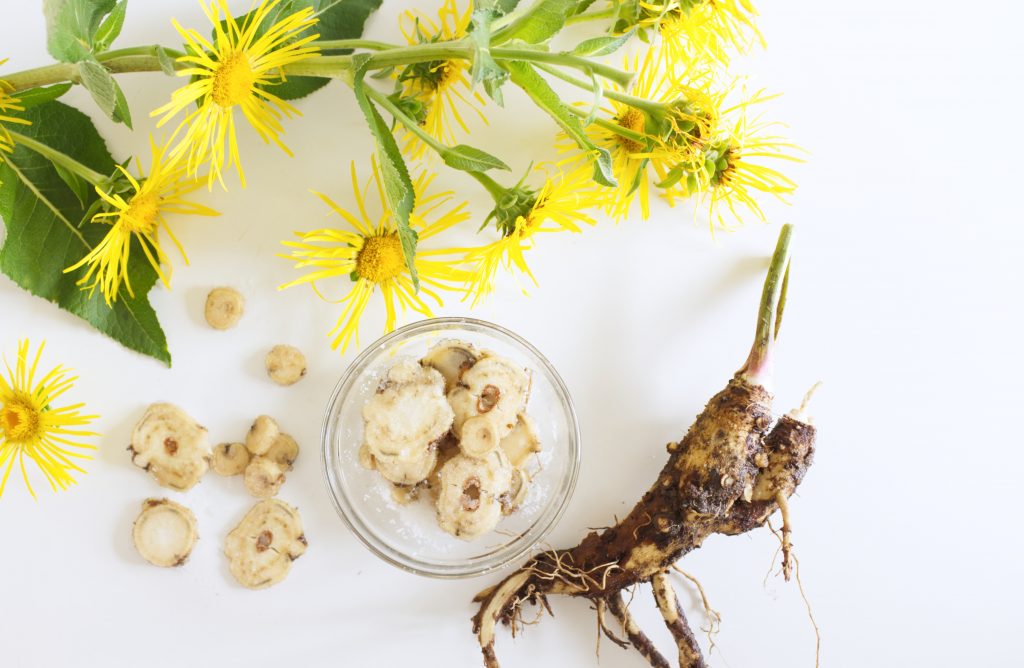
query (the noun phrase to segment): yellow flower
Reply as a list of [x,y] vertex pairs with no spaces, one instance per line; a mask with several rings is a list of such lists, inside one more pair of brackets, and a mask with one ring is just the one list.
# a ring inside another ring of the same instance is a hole
[[199,106],[184,118],[175,134],[184,130],[182,141],[173,149],[172,158],[187,154],[188,174],[195,175],[201,164],[210,161],[209,184],[216,178],[223,184],[222,172],[233,165],[238,167],[240,181],[245,187],[245,179],[239,158],[236,134],[235,111],[237,107],[265,142],[272,141],[288,154],[293,155],[278,137],[283,131],[280,118],[300,114],[295,108],[267,90],[267,86],[284,80],[281,67],[315,56],[319,48],[306,45],[320,36],[316,34],[301,35],[318,21],[311,8],[307,7],[282,18],[259,35],[258,30],[264,21],[279,4],[281,0],[263,0],[241,25],[231,15],[224,0],[201,0],[202,7],[213,26],[215,37],[212,43],[196,30],[182,28],[175,20],[174,25],[185,40],[187,54],[177,60],[189,66],[178,71],[178,76],[192,77],[191,82],[174,92],[171,101],[153,112],[152,116],[161,116],[158,128],[194,102]]
[[[11,87],[6,81],[0,79],[0,152],[12,153],[14,144],[10,135],[4,124],[8,123],[26,125],[30,125],[30,121],[23,119],[6,115],[5,112],[16,111],[25,111],[19,103],[18,99],[10,95]],[[7,62],[7,58],[0,61],[0,67]]]
[[73,384],[76,378],[68,376],[69,370],[61,366],[57,366],[37,380],[37,371],[45,343],[40,345],[33,360],[29,359],[29,341],[19,343],[17,360],[14,371],[6,360],[7,377],[0,376],[0,467],[3,471],[0,487],[1,497],[16,460],[19,466],[28,491],[35,497],[25,466],[26,457],[34,462],[43,473],[54,491],[65,490],[75,482],[72,472],[86,473],[74,460],[89,460],[92,456],[88,452],[97,448],[82,440],[99,434],[79,429],[93,421],[98,416],[81,414],[82,403],[58,407],[55,403]]
[[748,0],[674,0],[670,2],[641,3],[642,8],[648,16],[648,21],[656,24],[663,43],[662,54],[666,63],[681,62],[711,61],[727,65],[732,51],[746,54],[755,42],[764,45],[763,37],[754,22],[757,12]]
[[592,205],[588,200],[589,187],[592,183],[590,165],[578,163],[567,171],[556,171],[553,176],[548,176],[539,191],[517,188],[511,204],[503,209],[500,204],[492,214],[497,217],[497,226],[502,235],[500,239],[481,247],[466,249],[466,259],[473,264],[465,289],[467,296],[473,295],[473,307],[494,290],[497,272],[502,266],[510,270],[515,269],[528,276],[536,286],[537,282],[527,263],[525,254],[534,247],[536,235],[563,231],[582,232],[581,225],[594,225],[596,220],[582,211]]
[[[420,244],[417,248],[414,261],[421,288],[416,291],[405,261],[394,218],[387,207],[377,163],[372,160],[373,175],[361,192],[354,163],[351,168],[352,185],[358,207],[355,213],[341,207],[325,195],[316,193],[331,209],[348,223],[351,229],[327,228],[296,234],[301,240],[297,242],[282,242],[292,250],[282,257],[295,261],[295,268],[313,270],[300,278],[284,285],[280,289],[309,283],[318,295],[328,301],[317,285],[321,280],[338,279],[351,286],[346,295],[336,302],[345,305],[336,325],[327,335],[332,338],[332,348],[345,350],[354,337],[358,346],[359,321],[372,295],[379,290],[386,309],[384,333],[392,331],[396,323],[396,302],[403,310],[410,308],[428,317],[433,317],[430,307],[423,299],[424,295],[443,305],[437,290],[455,290],[466,277],[466,272],[456,266],[461,261],[451,249],[424,249],[421,243],[470,218],[465,204],[453,204],[451,192],[429,193],[433,177],[422,174],[414,181],[415,207],[410,216],[410,226],[417,232]],[[377,192],[381,211],[371,216],[366,206],[367,193],[372,188]]]
[[[486,122],[486,118],[480,108],[484,103],[483,97],[472,90],[469,74],[471,63],[463,60],[441,60],[408,65],[397,74],[398,81],[402,84],[404,97],[418,101],[424,108],[422,127],[430,136],[446,144],[456,144],[453,122],[465,133],[469,132],[459,107],[464,104]],[[400,18],[400,28],[410,45],[462,39],[466,37],[473,11],[473,2],[469,3],[465,11],[460,14],[455,0],[444,0],[436,21],[414,10],[405,11]],[[407,133],[404,149],[414,158],[422,158],[427,146],[412,133]]]
[[[133,238],[138,240],[139,246],[165,286],[170,287],[171,270],[168,256],[162,249],[158,233],[162,228],[188,263],[183,249],[164,218],[167,213],[210,216],[219,215],[216,211],[183,198],[200,187],[202,182],[187,177],[185,166],[178,160],[165,161],[166,147],[158,148],[151,138],[152,161],[149,175],[145,180],[141,177],[141,164],[136,161],[140,176],[137,180],[124,168],[118,167],[135,191],[126,198],[118,193],[107,193],[97,187],[98,194],[114,210],[94,215],[92,223],[110,224],[110,229],[100,243],[79,262],[64,270],[66,274],[87,265],[89,269],[77,284],[93,292],[98,286],[108,305],[117,300],[122,284],[133,298],[134,293],[130,283],[128,267]],[[166,273],[161,267],[167,263]]]

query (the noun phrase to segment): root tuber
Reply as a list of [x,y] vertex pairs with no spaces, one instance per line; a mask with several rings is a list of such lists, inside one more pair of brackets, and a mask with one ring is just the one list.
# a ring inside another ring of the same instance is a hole
[[685,554],[697,548],[712,534],[739,534],[764,525],[796,489],[812,461],[816,430],[799,410],[773,421],[769,389],[772,355],[787,284],[791,227],[783,226],[762,294],[755,340],[746,363],[704,409],[681,441],[669,445],[669,458],[655,482],[629,514],[614,526],[590,533],[574,548],[541,552],[499,583],[478,595],[480,608],[472,620],[487,668],[499,667],[493,644],[497,622],[514,625],[525,602],[548,606],[548,596],[561,594],[589,599],[597,611],[608,610],[621,624],[627,640],[656,668],[669,666],[629,614],[621,592],[641,582],[651,582],[658,609],[675,640],[681,668],[698,668],[706,665],[667,576],[669,569]]

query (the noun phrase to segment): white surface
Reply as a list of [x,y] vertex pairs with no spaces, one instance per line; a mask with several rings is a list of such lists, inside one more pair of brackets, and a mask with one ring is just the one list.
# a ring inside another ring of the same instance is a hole
[[[711,237],[685,210],[658,209],[649,223],[606,224],[580,237],[550,238],[531,258],[543,287],[524,299],[511,284],[475,314],[506,325],[535,343],[558,367],[575,395],[584,434],[585,459],[576,496],[552,539],[569,545],[635,503],[665,458],[663,443],[681,436],[693,417],[742,361],[749,343],[765,257],[782,221],[798,223],[791,291],[778,362],[778,409],[787,409],[818,378],[826,381],[813,406],[821,431],[817,461],[792,506],[803,577],[823,633],[823,666],[1010,665],[1017,657],[1022,567],[1017,475],[1021,469],[1019,343],[1024,232],[1019,207],[1020,25],[1024,15],[1015,3],[827,3],[761,3],[769,48],[743,65],[760,83],[787,94],[770,108],[814,155],[792,172],[802,186],[791,209],[771,208],[775,223]],[[47,363],[64,362],[81,372],[74,394],[102,414],[103,447],[77,489],[32,502],[16,480],[0,503],[0,663],[5,666],[360,665],[474,666],[480,657],[469,628],[470,596],[495,578],[445,583],[402,574],[378,561],[349,535],[329,504],[321,478],[317,445],[323,402],[348,360],[328,350],[324,336],[337,312],[305,291],[279,293],[273,288],[294,274],[274,253],[289,230],[323,223],[325,209],[306,189],[315,188],[350,203],[345,177],[349,160],[366,161],[370,144],[350,95],[337,84],[301,106],[306,118],[286,125],[294,160],[246,135],[242,150],[251,188],[206,196],[223,217],[176,221],[193,266],[176,266],[174,290],[153,292],[176,359],[173,371],[133,354],[0,278],[0,347],[10,356],[18,338],[48,339]],[[232,581],[220,552],[223,537],[250,504],[239,479],[207,478],[190,493],[168,495],[195,510],[202,535],[192,559],[182,570],[160,571],[143,563],[130,545],[129,528],[142,498],[165,493],[130,463],[123,447],[145,403],[161,399],[179,402],[210,427],[213,440],[237,439],[257,413],[274,413],[305,448],[280,497],[299,505],[311,545],[284,584],[262,593],[243,590]],[[700,577],[725,620],[710,665],[736,668],[813,666],[814,639],[795,585],[764,577],[777,544],[766,530],[735,538],[714,537],[682,563]],[[497,649],[506,666],[594,664],[595,617],[582,601],[554,600],[556,614],[514,640],[502,631]],[[523,169],[530,159],[549,155],[553,127],[509,90],[510,103],[475,140]],[[14,69],[44,64],[43,23],[35,2],[4,1],[0,48]],[[192,0],[133,1],[122,44],[176,40],[167,16],[201,27],[201,12]],[[99,124],[118,157],[146,148],[146,111],[167,97],[177,83],[155,74],[123,78],[141,132]],[[203,295],[216,284],[238,285],[248,296],[247,316],[233,333],[213,332],[202,323]],[[260,370],[264,351],[280,341],[299,345],[311,359],[311,375],[290,390],[272,386]],[[631,609],[662,647],[668,643],[648,593],[641,590]],[[393,38],[398,2],[388,2],[371,23],[370,35]],[[640,667],[643,659],[604,642],[602,666]],[[486,204],[469,182],[445,175],[472,199],[478,217]],[[377,307],[365,319],[367,342],[375,336],[381,312]],[[702,618],[690,593],[682,597],[695,624]],[[67,99],[91,110],[81,90]],[[442,313],[465,314],[457,300]]]

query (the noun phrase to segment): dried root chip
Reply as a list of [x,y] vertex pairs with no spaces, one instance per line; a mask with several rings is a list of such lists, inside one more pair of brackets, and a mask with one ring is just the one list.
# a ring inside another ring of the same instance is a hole
[[247,513],[238,526],[229,533],[225,541],[224,552],[228,559],[230,572],[241,585],[251,589],[267,588],[284,580],[291,567],[291,563],[306,551],[307,544],[298,510],[280,500],[266,500],[258,503]]
[[285,481],[285,476],[283,470],[277,463],[265,456],[254,456],[245,469],[244,476],[244,483],[247,490],[255,498],[268,499],[276,495]]
[[304,377],[307,372],[306,358],[300,350],[292,346],[286,345],[275,345],[267,354],[265,358],[265,366],[268,377],[278,385],[287,386],[293,385]]
[[502,515],[501,497],[511,494],[513,469],[504,453],[498,448],[483,458],[468,457],[462,454],[455,456],[442,467],[440,474],[440,486],[437,504],[437,517],[440,527],[445,531],[464,540],[474,539],[494,529]]
[[291,471],[299,453],[299,446],[295,439],[288,434],[280,433],[264,456],[273,461],[285,471]]
[[460,445],[462,452],[473,457],[483,457],[499,446],[498,430],[493,420],[484,414],[467,419],[462,427]]
[[183,565],[189,557],[198,537],[195,515],[188,509],[167,499],[150,499],[143,501],[142,509],[133,526],[132,533],[134,545],[141,556],[150,564],[161,567],[174,567]]
[[232,476],[240,474],[245,470],[250,461],[250,454],[243,443],[221,443],[214,448],[212,458],[212,469],[221,476]]
[[211,452],[207,439],[207,430],[181,409],[169,403],[157,403],[150,406],[133,430],[129,447],[134,465],[148,471],[161,486],[182,491],[192,488],[208,469]]
[[278,425],[274,419],[265,415],[260,415],[251,426],[246,438],[245,444],[250,453],[254,455],[262,455],[268,452],[273,445],[280,433]]
[[472,344],[456,340],[444,340],[429,349],[421,361],[423,365],[431,367],[440,372],[445,381],[445,393],[457,386],[463,372],[473,366],[481,355]]
[[515,428],[518,414],[524,410],[528,399],[531,381],[527,371],[506,358],[494,355],[483,357],[463,373],[459,384],[448,393],[448,398],[455,415],[454,432],[460,436],[463,424],[467,419],[480,415],[488,415],[494,422],[502,439]]
[[409,485],[420,482],[430,473],[436,460],[437,445],[450,429],[453,418],[452,410],[445,398],[443,377],[434,369],[422,366],[414,360],[402,360],[389,369],[381,386],[363,408],[364,427],[364,441],[368,454],[363,459],[372,462],[374,467],[390,482]]
[[244,298],[235,288],[225,287],[214,288],[208,295],[205,307],[205,319],[210,326],[219,330],[226,330],[235,326],[244,313]]
[[501,440],[500,445],[515,468],[523,468],[530,455],[541,451],[542,445],[533,421],[527,414],[521,413],[513,430]]

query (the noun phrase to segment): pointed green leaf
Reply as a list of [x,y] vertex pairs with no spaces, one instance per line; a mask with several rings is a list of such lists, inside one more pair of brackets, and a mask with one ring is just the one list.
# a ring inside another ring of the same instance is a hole
[[47,46],[50,53],[56,60],[73,63],[81,61],[94,53],[95,37],[104,18],[115,8],[116,0],[43,0],[43,8],[47,29]]
[[442,157],[446,165],[455,169],[466,171],[485,172],[491,169],[510,170],[508,165],[496,157],[480,149],[463,144],[459,144],[445,151]]
[[35,88],[17,93],[20,106],[26,109],[43,104],[59,98],[65,94],[73,85],[69,83],[65,83],[39,88]]
[[117,4],[106,18],[100,25],[94,37],[94,46],[95,52],[99,53],[107,50],[120,34],[124,23],[126,11],[127,0],[119,0]]
[[615,36],[601,36],[585,40],[577,45],[570,53],[574,55],[583,56],[603,56],[612,54],[620,48],[631,39],[634,33],[630,32]]
[[576,0],[535,0],[534,4],[520,13],[513,14],[514,20],[506,27],[497,32],[492,40],[492,44],[500,44],[514,40],[518,40],[532,44],[537,44],[547,41],[564,27],[567,18],[574,10],[576,6]]

